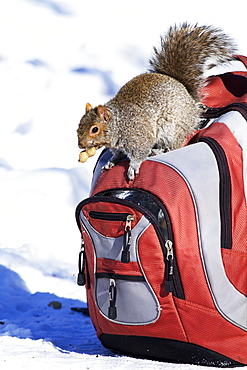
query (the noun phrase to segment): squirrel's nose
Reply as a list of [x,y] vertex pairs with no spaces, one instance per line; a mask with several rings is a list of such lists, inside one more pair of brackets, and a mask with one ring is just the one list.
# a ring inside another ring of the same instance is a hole
[[78,147],[81,149],[87,149],[92,147],[93,143],[93,141],[91,140],[89,140],[85,142],[86,141],[82,142],[81,143],[78,139]]
[[90,140],[86,142],[86,147],[91,147],[93,143],[93,142],[94,141]]

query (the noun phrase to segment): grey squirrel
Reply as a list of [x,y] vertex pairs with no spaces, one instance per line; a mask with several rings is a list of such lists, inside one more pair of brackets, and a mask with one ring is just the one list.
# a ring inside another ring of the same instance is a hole
[[81,119],[77,132],[79,148],[84,149],[80,154],[80,161],[84,163],[88,156],[94,155],[97,149],[104,146],[112,149],[114,156],[104,168],[108,169],[115,165],[126,154],[130,161],[128,172],[128,179],[132,181],[138,172],[141,164],[148,156],[181,147],[186,137],[198,127],[202,107],[200,103],[200,92],[206,81],[203,77],[204,71],[213,66],[228,61],[233,60],[236,49],[233,41],[219,29],[211,26],[198,26],[185,23],[180,26],[170,27],[167,33],[162,37],[160,50],[154,49],[154,53],[150,61],[150,67],[149,71],[134,78],[125,84],[119,91],[114,98],[105,104],[94,108],[88,103],[86,107],[86,113]]

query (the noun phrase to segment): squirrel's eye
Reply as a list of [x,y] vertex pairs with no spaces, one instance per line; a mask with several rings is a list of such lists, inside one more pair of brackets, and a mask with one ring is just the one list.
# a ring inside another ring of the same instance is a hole
[[98,133],[99,131],[99,127],[97,126],[93,126],[92,128],[91,126],[90,133],[91,134],[93,135]]
[[98,127],[93,127],[92,129],[92,133],[97,133],[98,131]]

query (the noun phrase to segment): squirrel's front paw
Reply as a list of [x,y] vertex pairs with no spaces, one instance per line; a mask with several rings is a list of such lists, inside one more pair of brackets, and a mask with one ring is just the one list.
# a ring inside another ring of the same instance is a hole
[[103,171],[108,170],[114,167],[115,165],[115,163],[111,161],[108,161],[103,167],[102,169]]
[[164,154],[166,151],[165,147],[164,149],[162,148],[158,148],[160,149],[152,149],[150,155],[148,156],[158,156],[156,155]]

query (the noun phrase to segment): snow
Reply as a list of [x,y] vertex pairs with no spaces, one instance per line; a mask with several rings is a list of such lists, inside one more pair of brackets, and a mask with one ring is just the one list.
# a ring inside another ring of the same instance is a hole
[[[168,6],[166,1],[153,0],[152,3],[138,0],[113,1],[47,0],[11,0],[0,3],[0,123],[0,277],[0,368],[39,369],[126,369],[132,367],[136,369],[207,369],[199,366],[172,364],[115,355],[102,347],[96,336],[90,318],[82,313],[73,311],[72,307],[86,307],[85,289],[76,285],[77,261],[80,244],[80,237],[74,217],[75,206],[88,195],[93,168],[98,156],[91,158],[84,164],[79,164],[76,131],[86,103],[94,105],[106,102],[123,84],[136,75],[145,71],[153,45],[159,43],[159,37],[171,24],[186,21],[213,24],[222,28],[238,41],[240,54],[247,54],[243,28],[246,7],[245,0],[239,1],[237,10],[231,6],[222,10],[224,2],[207,1],[207,7],[193,1],[179,1]],[[52,302],[61,302],[61,308],[54,308]]]

